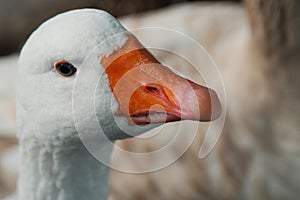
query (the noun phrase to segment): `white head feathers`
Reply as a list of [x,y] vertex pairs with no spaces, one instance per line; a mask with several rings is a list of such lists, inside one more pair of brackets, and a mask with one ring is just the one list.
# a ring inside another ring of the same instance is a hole
[[[100,49],[97,52],[99,57],[110,54],[115,50],[119,48],[126,42],[127,38],[126,30],[122,27],[116,19],[109,14],[103,11],[94,9],[81,9],[64,13],[57,16],[44,23],[32,34],[26,43],[21,53],[19,63],[19,70],[17,80],[17,106],[18,132],[19,136],[25,138],[34,136],[38,138],[53,137],[66,137],[73,136],[76,132],[72,112],[72,96],[74,81],[76,77],[65,78],[61,77],[55,72],[54,65],[56,61],[66,60],[71,63],[80,70],[82,64],[95,48],[100,45]],[[117,105],[108,108],[100,104],[105,102],[106,98],[117,103],[110,91],[108,87],[107,78],[104,74],[100,81],[99,85],[104,88],[96,95],[101,97],[103,101],[99,102],[99,109],[96,105],[96,115],[108,119],[115,110],[107,111],[107,109],[116,109]],[[117,117],[124,130],[136,132],[136,128],[127,124],[125,118]],[[115,123],[107,122],[105,129],[111,130],[113,135],[119,129]],[[101,72],[101,65],[99,61],[94,71],[89,72],[92,74]],[[82,117],[87,119],[95,113],[86,113]],[[126,136],[115,135],[111,138],[122,138]],[[86,123],[87,128],[91,128],[90,124]],[[143,132],[138,129],[138,133]],[[83,92],[82,96],[86,96]]]

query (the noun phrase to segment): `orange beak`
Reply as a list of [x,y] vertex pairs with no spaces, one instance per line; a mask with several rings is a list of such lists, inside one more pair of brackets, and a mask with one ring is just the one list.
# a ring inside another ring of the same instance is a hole
[[111,88],[119,104],[119,109],[116,115],[124,116],[128,117],[130,124],[143,124],[169,122],[187,119],[189,120],[208,121],[218,118],[221,112],[221,106],[218,97],[214,91],[177,75],[168,68],[162,65],[156,60],[152,54],[148,52],[134,36],[129,35],[126,43],[119,49],[107,57],[102,58],[101,63],[105,68]]

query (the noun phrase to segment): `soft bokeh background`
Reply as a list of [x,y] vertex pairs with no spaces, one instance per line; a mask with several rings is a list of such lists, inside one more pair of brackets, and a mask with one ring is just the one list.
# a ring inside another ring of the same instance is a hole
[[[140,13],[146,11],[168,6],[173,4],[187,1],[192,2],[198,0],[151,0],[147,1],[139,0],[78,0],[69,1],[49,0],[42,0],[38,1],[32,0],[27,0],[23,1],[19,0],[2,0],[0,3],[0,23],[1,27],[0,36],[0,55],[7,54],[18,51],[29,35],[37,26],[47,19],[61,12],[78,8],[97,8],[106,10],[116,17],[132,14]],[[238,0],[230,0],[233,1],[240,1]]]
[[[153,175],[133,176],[136,184],[132,183],[132,176],[112,172],[112,199],[177,199],[299,199],[300,171],[300,105],[299,53],[300,35],[299,2],[295,0],[246,0],[246,4],[240,1],[211,1],[161,0],[76,0],[70,1],[48,0],[1,0],[0,5],[0,147],[0,199],[15,190],[15,184],[18,173],[18,165],[15,114],[14,83],[19,51],[31,32],[45,20],[60,12],[76,8],[90,7],[104,9],[121,19],[122,23],[129,28],[155,26],[175,29],[188,35],[204,46],[218,66],[224,80],[228,103],[228,112],[223,133],[215,149],[207,159],[199,161],[197,157],[198,149],[197,142],[176,164]],[[158,58],[186,76],[197,81],[194,71],[180,66],[178,61],[170,55],[157,53]],[[166,48],[189,51],[199,65],[204,64],[198,56],[181,41],[163,41]],[[135,149],[151,148],[152,143],[142,146],[132,140],[120,144]],[[131,183],[130,191],[126,186]],[[119,158],[123,162],[127,161],[123,158]]]

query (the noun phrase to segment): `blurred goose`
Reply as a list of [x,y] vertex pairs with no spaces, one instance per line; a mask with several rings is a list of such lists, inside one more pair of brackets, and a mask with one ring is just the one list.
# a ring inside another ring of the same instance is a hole
[[[104,11],[92,9],[81,9],[60,14],[41,25],[29,38],[22,50],[19,61],[19,69],[17,79],[17,113],[18,135],[20,141],[21,163],[20,175],[18,183],[18,200],[50,199],[65,200],[78,199],[108,199],[108,180],[109,168],[94,158],[88,151],[80,139],[81,130],[86,134],[82,137],[93,138],[98,134],[97,127],[92,122],[95,116],[104,133],[110,141],[131,137],[145,132],[166,122],[177,121],[183,119],[205,121],[217,118],[220,113],[220,104],[215,91],[178,76],[166,67],[161,65],[138,41],[133,35],[129,33],[120,25],[116,19]],[[89,89],[89,84],[97,82],[92,98],[96,100],[92,110],[85,104],[90,96]],[[112,148],[102,150],[111,154]],[[106,147],[105,142],[98,145]]]

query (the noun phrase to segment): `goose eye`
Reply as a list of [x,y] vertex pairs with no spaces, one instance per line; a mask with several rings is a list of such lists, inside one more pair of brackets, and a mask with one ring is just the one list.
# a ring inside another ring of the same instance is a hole
[[56,63],[55,62],[55,67],[57,72],[61,75],[65,77],[69,77],[75,74],[77,70],[72,64],[66,61],[61,61]]

